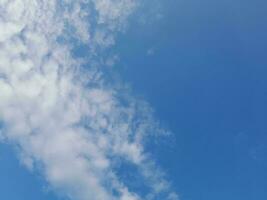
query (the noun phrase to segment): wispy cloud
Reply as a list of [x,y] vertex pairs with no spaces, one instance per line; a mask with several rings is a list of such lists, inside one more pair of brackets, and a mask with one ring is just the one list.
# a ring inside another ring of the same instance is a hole
[[[73,47],[73,39],[86,44],[95,52],[114,44],[116,32],[122,30],[125,25],[128,16],[134,11],[138,2],[134,0],[27,0],[0,0],[0,116],[0,120],[3,124],[1,134],[4,139],[18,148],[21,160],[30,169],[41,173],[54,190],[64,194],[74,200],[128,200],[151,199],[159,198],[173,200],[178,199],[177,195],[171,192],[162,172],[158,169],[145,150],[144,142],[149,133],[159,131],[152,117],[150,108],[143,102],[137,101],[125,92],[109,83],[103,78],[101,68],[93,67],[82,68],[80,61],[71,54]],[[122,171],[117,170],[122,161],[131,165],[136,169],[135,173],[142,178],[142,184],[147,190],[140,192],[130,187],[122,177]]]

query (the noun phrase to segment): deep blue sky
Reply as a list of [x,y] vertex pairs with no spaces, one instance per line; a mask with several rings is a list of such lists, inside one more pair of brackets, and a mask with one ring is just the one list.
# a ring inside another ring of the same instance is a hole
[[[154,151],[163,168],[167,171],[176,190],[183,200],[267,200],[267,55],[267,2],[263,0],[226,0],[222,1],[206,0],[201,1],[191,0],[166,0],[161,5],[163,18],[144,24],[135,21],[129,28],[128,32],[118,38],[118,43],[114,51],[119,53],[120,59],[118,70],[123,80],[132,86],[134,93],[143,96],[154,108],[156,117],[173,132],[176,142],[171,145],[162,144]],[[33,176],[19,164],[10,148],[2,145],[0,149],[0,199],[11,200],[29,200],[33,199],[44,200],[54,200],[58,199],[51,193],[44,192],[41,179]],[[146,53],[153,48],[153,54]]]
[[[227,0],[221,1],[206,0],[202,1],[188,0],[164,2],[164,17],[159,23],[132,28],[121,42],[118,48],[124,49],[121,59],[123,64],[123,76],[126,81],[131,83],[133,88],[139,94],[143,94],[155,109],[157,117],[174,132],[177,141],[175,146],[168,149],[160,148],[158,154],[165,169],[167,169],[181,198],[185,200],[267,200],[267,58],[266,54],[267,50],[267,2],[258,0],[252,1]],[[151,48],[155,49],[153,55],[146,55],[146,51]]]

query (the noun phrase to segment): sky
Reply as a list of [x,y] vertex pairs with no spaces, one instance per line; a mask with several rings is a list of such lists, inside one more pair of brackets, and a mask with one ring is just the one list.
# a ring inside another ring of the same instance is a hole
[[[267,106],[266,49],[267,45],[266,2],[262,0],[248,1],[231,0],[219,1],[174,0],[141,2],[126,0],[112,1],[106,0],[92,1],[88,4],[82,1],[64,1],[59,11],[66,9],[63,20],[55,5],[57,1],[51,0],[46,3],[39,1],[14,1],[23,4],[32,12],[25,14],[16,6],[9,10],[6,2],[2,0],[0,6],[2,11],[0,27],[4,27],[6,31],[0,31],[0,90],[0,107],[1,135],[3,141],[0,146],[0,199],[17,200],[60,200],[64,199],[79,200],[155,200],[159,199],[170,200],[265,200],[267,196],[267,139],[266,130]],[[36,20],[35,12],[41,16]]]

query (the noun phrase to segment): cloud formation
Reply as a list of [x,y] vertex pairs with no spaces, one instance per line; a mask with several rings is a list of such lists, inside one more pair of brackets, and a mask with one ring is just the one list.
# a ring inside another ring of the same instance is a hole
[[[164,175],[156,166],[145,151],[144,141],[150,132],[157,131],[157,127],[153,121],[150,109],[144,102],[140,102],[122,93],[120,89],[107,83],[100,68],[89,66],[83,69],[81,61],[72,55],[75,41],[88,45],[94,53],[115,43],[115,34],[124,27],[128,17],[135,9],[138,2],[133,0],[0,0],[0,121],[3,125],[0,133],[3,138],[17,148],[22,162],[30,169],[40,172],[54,190],[73,200],[122,200],[159,199],[174,200],[178,199],[177,195],[170,191],[168,182],[164,179]],[[135,190],[123,177],[122,172],[127,173],[130,168],[141,179],[142,190]],[[132,167],[122,169],[124,164]]]

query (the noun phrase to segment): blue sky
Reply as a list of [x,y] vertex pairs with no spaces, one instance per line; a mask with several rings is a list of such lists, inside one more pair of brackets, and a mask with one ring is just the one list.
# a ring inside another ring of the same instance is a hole
[[[164,6],[165,15],[158,25],[142,27],[145,31],[133,28],[131,34],[126,35],[119,48],[133,47],[124,52],[123,59],[125,66],[123,73],[125,80],[130,81],[137,92],[143,94],[153,106],[158,117],[174,132],[177,144],[173,147],[166,147],[156,152],[161,156],[161,161],[168,170],[182,199],[196,199],[201,200],[224,199],[263,200],[267,198],[267,170],[267,147],[266,124],[267,110],[266,47],[267,40],[266,36],[267,26],[265,22],[267,18],[265,11],[267,7],[267,3],[263,1],[188,1],[169,1]],[[155,51],[153,55],[145,55],[146,50],[154,47]],[[133,42],[125,44],[125,40]]]
[[[229,0],[224,1],[168,0],[158,4],[159,16],[152,12],[147,14],[135,13],[125,32],[118,35],[116,44],[108,51],[118,54],[120,59],[116,65],[116,71],[124,82],[130,85],[135,96],[145,99],[153,108],[155,115],[163,127],[171,131],[172,135],[159,141],[150,149],[156,161],[167,174],[167,178],[172,185],[174,191],[178,193],[181,200],[267,200],[267,126],[266,122],[267,116],[267,67],[266,53],[267,43],[267,17],[266,13],[267,3],[262,0],[249,1]],[[61,198],[53,192],[48,190],[43,178],[38,175],[34,175],[23,167],[17,159],[17,155],[12,147],[3,143],[0,147],[0,199],[17,200],[25,199],[56,200]]]

